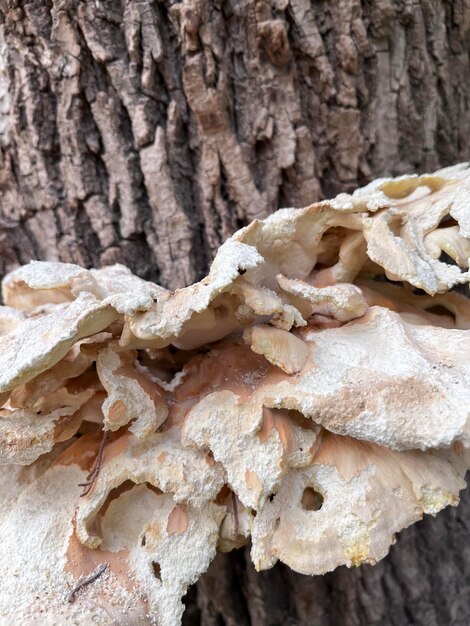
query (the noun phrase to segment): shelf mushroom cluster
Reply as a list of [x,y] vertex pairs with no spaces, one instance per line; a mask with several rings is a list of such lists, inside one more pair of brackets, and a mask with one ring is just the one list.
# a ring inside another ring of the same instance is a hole
[[16,624],[42,623],[151,624],[173,626],[181,621],[185,591],[208,567],[217,550],[228,551],[250,542],[252,562],[259,571],[280,561],[304,574],[321,574],[341,565],[373,564],[386,555],[399,530],[449,505],[456,505],[470,457],[470,305],[464,291],[470,279],[470,168],[463,164],[428,175],[380,179],[359,190],[300,209],[284,209],[235,233],[220,249],[206,279],[173,293],[137,277],[120,265],[90,271],[68,263],[33,262],[8,274],[3,281],[4,306],[0,307],[0,558],[3,570],[0,592],[0,622],[15,616]]

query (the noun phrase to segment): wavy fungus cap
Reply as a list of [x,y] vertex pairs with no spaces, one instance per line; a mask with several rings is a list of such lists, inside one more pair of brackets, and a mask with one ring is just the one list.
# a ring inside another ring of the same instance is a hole
[[376,180],[362,189],[300,209],[284,209],[239,231],[221,247],[206,279],[173,292],[138,278],[121,265],[91,271],[71,264],[33,262],[10,273],[3,281],[4,306],[0,307],[0,561],[4,567],[0,592],[0,621],[7,623],[140,623],[174,626],[182,621],[184,593],[208,567],[218,550],[227,551],[251,542],[252,561],[258,570],[272,567],[279,560],[303,574],[321,574],[341,565],[374,564],[386,555],[400,529],[457,502],[470,459],[470,299],[451,289],[469,283],[470,231],[470,168],[463,164],[428,175]]

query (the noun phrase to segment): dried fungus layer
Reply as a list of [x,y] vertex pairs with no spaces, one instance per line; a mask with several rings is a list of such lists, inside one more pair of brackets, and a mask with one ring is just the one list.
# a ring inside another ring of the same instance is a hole
[[2,283],[4,306],[0,307],[0,559],[4,568],[0,593],[0,623],[143,624],[173,626],[181,622],[184,593],[208,567],[217,550],[228,551],[249,542],[256,569],[271,568],[278,559],[304,574],[321,574],[343,564],[375,563],[386,555],[398,532],[424,515],[457,503],[470,458],[470,306],[464,291],[469,280],[470,234],[470,169],[464,164],[428,175],[381,179],[359,190],[301,209],[284,209],[239,231],[221,247],[205,280],[174,292],[139,279],[121,265],[91,271],[69,264],[33,262],[10,273]]

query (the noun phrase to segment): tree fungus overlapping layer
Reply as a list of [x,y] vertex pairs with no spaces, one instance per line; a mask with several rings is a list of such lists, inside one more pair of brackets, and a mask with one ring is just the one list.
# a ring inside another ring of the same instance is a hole
[[239,231],[222,246],[206,279],[173,293],[137,278],[121,265],[92,271],[68,264],[35,262],[11,272],[3,281],[4,306],[0,307],[0,499],[0,559],[3,569],[0,615],[6,624],[13,614],[17,624],[42,623],[150,624],[173,626],[182,620],[184,592],[205,571],[218,550],[227,551],[249,542],[256,569],[271,568],[278,559],[304,574],[321,574],[343,564],[375,563],[386,555],[399,530],[449,505],[456,505],[470,458],[470,309],[468,297],[452,288],[469,282],[470,232],[470,169],[464,164],[428,175],[381,179],[354,193],[297,210],[284,209]]

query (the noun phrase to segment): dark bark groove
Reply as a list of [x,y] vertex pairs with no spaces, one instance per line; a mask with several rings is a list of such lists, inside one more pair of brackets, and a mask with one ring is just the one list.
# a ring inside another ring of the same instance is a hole
[[300,206],[353,187],[374,176],[428,170],[469,157],[470,87],[468,81],[470,10],[464,1],[352,0],[273,0],[153,2],[146,0],[53,0],[3,0],[0,78],[1,212],[2,272],[30,258],[60,259],[96,266],[121,260],[140,274],[173,288],[200,278],[219,244],[240,225],[283,206]]
[[[184,0],[0,0],[0,275],[31,258],[68,261],[87,266],[122,262],[141,276],[175,289],[203,276],[216,248],[237,228],[282,206],[301,206],[367,182],[372,177],[433,169],[470,158],[470,5],[462,0]],[[459,509],[445,512],[403,532],[388,558],[374,568],[340,569],[319,579],[300,576],[279,565],[269,572],[255,574],[246,551],[219,556],[203,579],[189,593],[185,623],[208,626],[255,625],[467,625],[470,621],[469,493]]]

